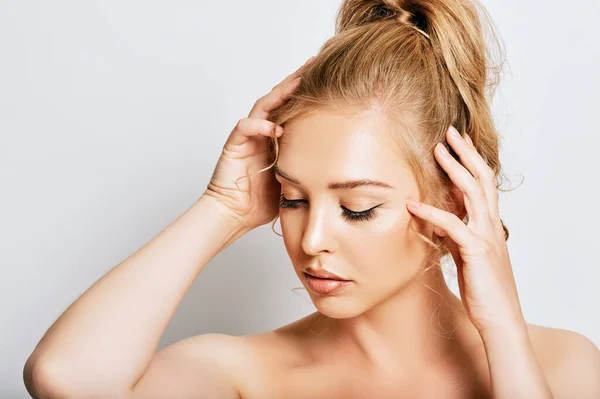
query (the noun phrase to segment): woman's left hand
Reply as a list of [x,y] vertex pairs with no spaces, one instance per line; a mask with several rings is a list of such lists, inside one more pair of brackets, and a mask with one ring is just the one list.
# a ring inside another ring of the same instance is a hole
[[523,317],[498,207],[498,198],[495,174],[479,154],[468,137],[466,141],[452,126],[447,133],[447,140],[460,159],[460,162],[451,156],[440,142],[434,151],[436,159],[449,176],[464,197],[464,204],[470,220],[466,225],[457,215],[423,203],[415,209],[407,200],[407,207],[412,214],[432,224],[439,236],[447,236],[452,241],[447,243],[457,268],[458,283],[462,302],[471,321],[481,334],[490,330],[495,331],[510,328],[523,329],[527,327]]

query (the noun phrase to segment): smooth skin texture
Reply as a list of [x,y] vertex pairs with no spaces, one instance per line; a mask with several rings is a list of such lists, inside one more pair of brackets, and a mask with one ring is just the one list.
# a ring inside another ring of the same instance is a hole
[[[449,135],[447,140],[460,157],[460,162],[442,157],[436,149],[435,157],[456,183],[457,216],[423,205],[417,210],[407,208],[406,199],[419,199],[415,181],[393,150],[377,110],[352,115],[323,111],[298,119],[277,132],[282,142],[278,168],[301,184],[293,183],[279,175],[263,173],[239,182],[245,193],[235,190],[236,178],[267,166],[264,153],[273,124],[263,119],[294,90],[299,69],[257,102],[248,118],[239,122],[229,137],[205,195],[159,235],[93,285],[52,325],[30,358],[23,373],[32,397],[197,398],[503,398],[600,398],[600,351],[590,340],[574,332],[531,325],[523,320],[507,250],[497,223],[497,204],[485,166],[469,143]],[[188,338],[153,353],[175,309],[199,273],[213,257],[245,233],[280,214],[284,244],[302,284],[306,285],[303,268],[322,266],[355,282],[332,296],[320,296],[308,290],[317,312],[272,331],[238,337],[212,333]],[[421,273],[420,261],[426,246],[406,227],[413,217],[427,234],[444,234],[455,243],[462,301],[449,290],[438,270]],[[328,183],[361,178],[384,181],[394,188],[368,187],[329,189]],[[373,219],[348,221],[346,210],[357,212],[375,207]],[[277,207],[280,192],[289,200],[300,200],[295,207]],[[465,211],[471,216],[468,226],[460,221]]]

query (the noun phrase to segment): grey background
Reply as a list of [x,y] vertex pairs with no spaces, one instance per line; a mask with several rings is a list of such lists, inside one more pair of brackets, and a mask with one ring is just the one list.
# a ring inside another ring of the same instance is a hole
[[[227,136],[238,119],[246,116],[255,101],[313,54],[331,34],[339,0],[198,2],[194,1],[0,1],[0,349],[0,398],[27,398],[22,379],[22,365],[48,327],[89,286],[166,227],[202,194]],[[565,7],[557,0],[535,4],[514,0],[484,0],[507,49],[508,64],[493,107],[502,137],[501,160],[513,186],[526,181],[514,192],[501,195],[500,210],[512,236],[508,243],[524,312],[528,322],[578,331],[600,344],[597,238],[600,224],[598,178],[598,100],[600,55],[599,6],[595,0],[579,1],[576,7]],[[243,236],[210,263],[183,300],[162,339],[159,349],[185,337],[209,331],[239,335],[273,329],[313,311],[307,292],[290,290],[300,286],[280,237],[267,224]]]

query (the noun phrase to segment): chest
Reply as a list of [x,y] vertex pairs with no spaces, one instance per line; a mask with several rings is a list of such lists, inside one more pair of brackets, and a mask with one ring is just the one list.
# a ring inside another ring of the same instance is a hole
[[292,399],[370,399],[374,398],[383,399],[430,399],[474,399],[492,398],[488,383],[484,382],[486,377],[485,371],[469,370],[457,370],[440,372],[393,374],[375,377],[343,365],[312,365],[293,368],[271,368],[261,371],[260,375],[255,374],[255,379],[245,386],[242,399],[277,399],[281,398]]

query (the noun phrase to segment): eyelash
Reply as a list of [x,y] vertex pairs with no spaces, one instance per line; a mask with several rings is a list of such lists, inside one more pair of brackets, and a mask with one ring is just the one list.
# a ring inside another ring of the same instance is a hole
[[[343,211],[343,215],[346,219],[350,221],[367,221],[371,220],[376,217],[375,207],[364,211],[358,212],[354,212],[346,208],[342,207]],[[282,208],[297,208],[298,203],[305,201],[303,200],[287,200],[283,194],[280,197],[279,206]]]

